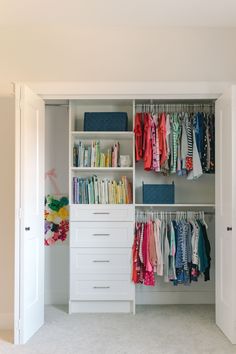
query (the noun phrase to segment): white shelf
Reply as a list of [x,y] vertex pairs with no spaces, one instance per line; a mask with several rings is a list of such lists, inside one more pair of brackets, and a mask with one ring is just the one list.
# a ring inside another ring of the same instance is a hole
[[71,203],[70,206],[72,206],[74,208],[84,208],[84,207],[93,209],[95,208],[99,209],[110,208],[115,208],[119,209],[120,207],[125,208],[134,208],[134,204],[133,203],[127,204],[123,203],[117,204],[101,204],[103,203],[95,204],[84,204],[80,203],[80,204]]
[[133,167],[99,167],[71,167],[72,172],[73,171],[84,172],[104,172],[102,171],[111,172],[126,172],[133,171]]
[[96,139],[123,140],[133,139],[134,135],[135,134],[131,131],[119,131],[115,132],[111,131],[100,132],[92,131],[71,131],[71,135],[75,137],[79,137],[82,139]]
[[215,204],[135,204],[135,207],[201,207],[205,208],[209,207],[210,208],[214,208],[215,206]]

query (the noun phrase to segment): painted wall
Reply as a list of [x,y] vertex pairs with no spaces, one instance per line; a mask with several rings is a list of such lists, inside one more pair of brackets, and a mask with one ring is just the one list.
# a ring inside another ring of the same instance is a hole
[[[103,28],[54,26],[45,25],[40,27],[1,27],[0,36],[1,59],[0,72],[0,95],[8,95],[12,91],[11,82],[16,81],[222,81],[236,81],[236,29],[192,28],[144,29],[138,28]],[[10,327],[12,320],[13,296],[12,292],[13,266],[13,260],[12,256],[14,227],[12,221],[14,214],[14,148],[13,103],[10,98],[0,99],[0,114],[1,120],[0,139],[1,173],[0,194],[2,199],[0,217],[1,226],[0,239],[0,284],[4,284],[4,289],[0,288],[0,326]],[[45,289],[47,295],[55,279],[65,279],[67,257],[62,258],[61,268],[55,267],[53,259],[60,257],[65,246],[56,246],[46,251],[46,265],[47,273],[45,283]],[[46,295],[46,302],[54,302],[61,303],[66,300],[67,294],[63,289],[65,282],[61,281],[62,286],[58,288],[53,299]],[[69,146],[65,140],[65,148]],[[55,133],[54,139],[58,141]]]
[[0,151],[1,171],[0,194],[1,198],[0,209],[0,223],[1,227],[0,236],[0,314],[0,329],[11,329],[13,324],[13,287],[14,265],[14,259],[13,255],[14,251],[14,219],[15,215],[14,204],[14,177],[14,147],[14,102],[13,98],[0,98],[0,119],[1,123],[0,134]]
[[[68,190],[69,142],[69,128],[68,107],[50,107],[46,106],[45,115],[45,171],[55,168],[57,176],[56,181],[58,188],[62,194],[68,195]],[[68,304],[69,279],[69,256],[68,241],[63,242],[59,241],[55,244],[50,246],[45,246],[45,304]],[[55,194],[55,191],[51,182],[46,178],[45,187],[46,194]]]
[[10,92],[10,81],[232,81],[236,80],[235,64],[236,60],[236,29],[196,28],[141,28],[142,23],[132,27],[94,27],[64,26],[59,26],[55,24],[51,25],[24,27],[1,27],[0,36],[1,59],[0,74],[0,94]]

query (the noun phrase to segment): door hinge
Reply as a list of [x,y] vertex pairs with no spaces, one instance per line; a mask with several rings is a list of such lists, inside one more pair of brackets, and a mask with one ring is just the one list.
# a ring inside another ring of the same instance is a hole
[[22,329],[22,321],[20,318],[18,321],[18,330],[21,331]]
[[20,98],[18,101],[18,106],[21,111],[22,105],[22,100]]

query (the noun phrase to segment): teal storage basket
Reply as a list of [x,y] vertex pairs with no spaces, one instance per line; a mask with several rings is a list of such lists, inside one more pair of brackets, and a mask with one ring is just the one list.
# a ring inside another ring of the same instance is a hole
[[127,131],[128,129],[128,114],[125,112],[85,112],[84,115],[84,131]]
[[172,184],[144,184],[144,182],[142,186],[143,198],[143,204],[174,204],[175,202],[175,185],[173,181]]

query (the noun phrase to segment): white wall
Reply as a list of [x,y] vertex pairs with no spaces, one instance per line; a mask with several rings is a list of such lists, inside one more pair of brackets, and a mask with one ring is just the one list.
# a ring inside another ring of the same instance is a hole
[[[132,27],[124,28],[120,27],[98,28],[67,26],[59,26],[55,24],[51,25],[24,27],[1,27],[0,36],[0,54],[1,58],[0,73],[0,95],[11,93],[11,81],[183,81],[236,81],[235,65],[236,61],[236,29],[192,28],[171,28],[161,29]],[[10,327],[12,316],[13,297],[12,293],[13,265],[13,240],[14,229],[12,221],[14,210],[14,142],[13,133],[14,129],[9,99],[1,99],[0,103],[1,121],[0,137],[1,175],[0,194],[2,199],[0,217],[1,228],[0,239],[0,326]],[[64,302],[66,295],[65,291],[61,292],[65,284],[65,273],[60,277],[60,269],[54,269],[54,262],[52,257],[51,268],[46,277],[46,293],[50,293],[49,284],[53,285],[56,276],[61,282],[61,287],[58,291],[58,302]],[[64,249],[57,246],[46,251],[50,253],[55,252],[54,257],[61,257],[60,253]],[[55,301],[46,297],[48,302]],[[64,257],[62,265],[67,263]]]
[[[46,107],[45,122],[45,170],[47,171],[55,167],[57,174],[56,182],[59,189],[62,194],[68,195],[68,170],[69,164],[68,160],[69,156],[69,141],[69,128],[68,107]],[[49,246],[45,246],[45,304],[68,304],[69,278],[69,259],[68,240],[63,243],[59,240],[56,244]],[[45,194],[55,194],[55,191],[52,185],[47,178],[45,185]]]
[[196,28],[141,28],[141,22],[132,27],[101,27],[92,27],[92,22],[86,27],[72,26],[54,25],[43,24],[44,26],[30,25],[26,27],[21,26],[1,27],[0,36],[0,52],[1,56],[0,77],[0,94],[10,92],[10,81],[232,81],[236,80],[236,29]]
[[0,182],[0,194],[1,198],[0,209],[0,329],[12,329],[13,323],[13,296],[14,256],[14,216],[15,218],[14,201],[14,169],[14,150],[15,146],[14,141],[14,102],[13,98],[0,98],[0,161],[1,165]]

